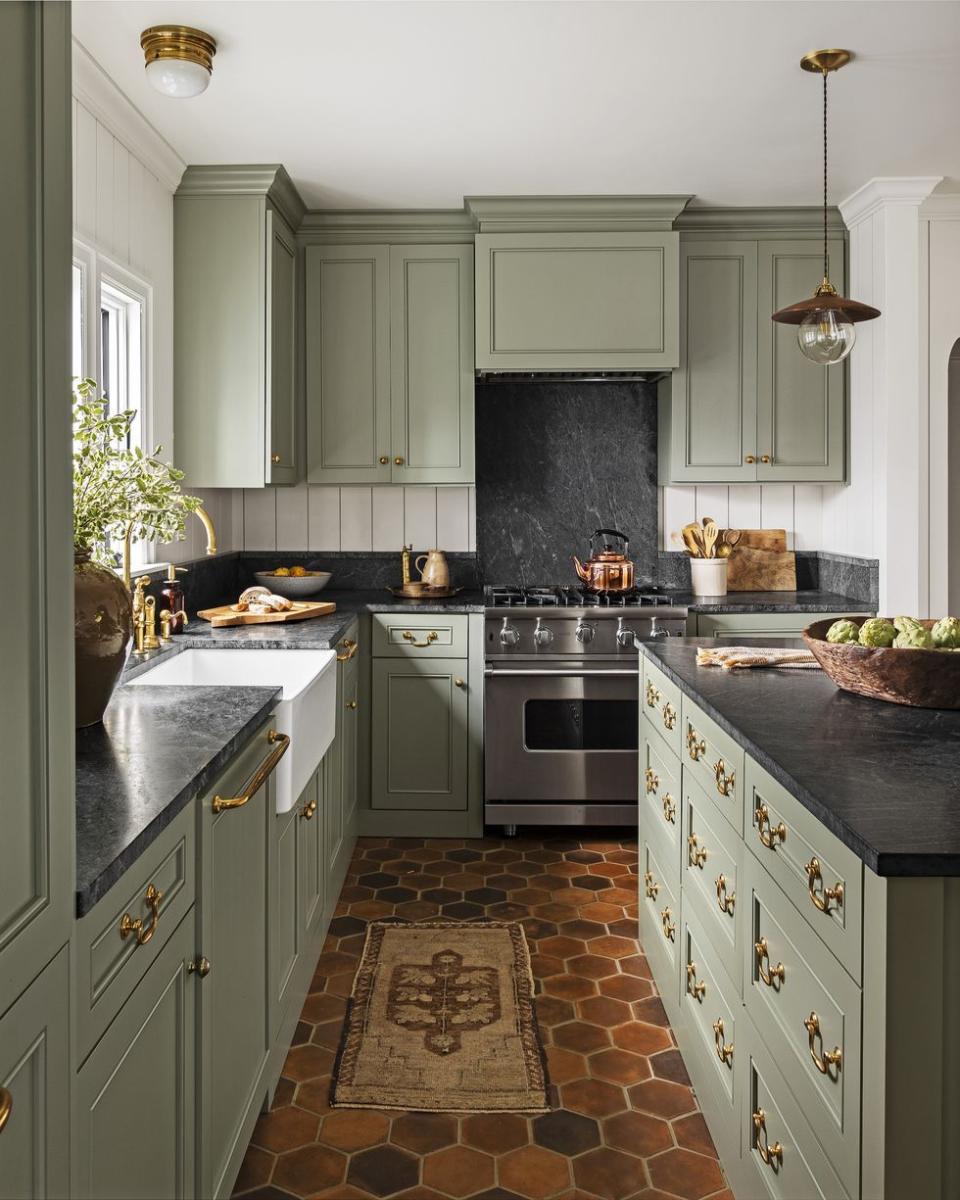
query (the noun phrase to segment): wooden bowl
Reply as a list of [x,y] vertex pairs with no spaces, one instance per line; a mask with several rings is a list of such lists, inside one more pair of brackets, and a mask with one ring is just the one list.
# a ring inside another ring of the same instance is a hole
[[[923,708],[960,709],[960,653],[892,647],[875,648],[846,643],[835,644],[826,641],[826,634],[834,619],[816,621],[803,630],[803,639],[825,672],[838,687],[853,693],[888,702]],[[869,617],[864,614],[847,618],[859,626]],[[929,629],[936,623],[932,619],[919,622]]]

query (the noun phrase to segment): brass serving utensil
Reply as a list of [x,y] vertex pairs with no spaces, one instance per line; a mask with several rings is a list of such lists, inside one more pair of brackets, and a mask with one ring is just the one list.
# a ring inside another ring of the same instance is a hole
[[701,527],[696,523],[691,523],[683,527],[681,534],[688,550],[692,557],[706,557]]
[[743,530],[733,529],[727,529],[723,531],[722,536],[724,543],[733,548],[740,542],[743,534]]

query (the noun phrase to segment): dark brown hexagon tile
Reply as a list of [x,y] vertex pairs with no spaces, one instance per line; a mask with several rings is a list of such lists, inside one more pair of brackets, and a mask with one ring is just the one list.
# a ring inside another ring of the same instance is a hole
[[689,1200],[700,1200],[724,1187],[724,1179],[717,1160],[682,1149],[673,1149],[651,1159],[647,1164],[652,1183],[666,1191]]
[[650,1056],[650,1064],[654,1075],[660,1078],[670,1080],[679,1084],[690,1085],[690,1080],[679,1050],[671,1049]]
[[670,1148],[673,1144],[669,1125],[666,1120],[636,1111],[627,1111],[608,1118],[604,1123],[604,1139],[607,1144],[621,1150],[646,1158]]
[[562,974],[564,970],[563,960],[546,954],[538,953],[531,955],[531,965],[535,978],[543,979],[553,975]]
[[527,1144],[529,1140],[528,1120],[518,1114],[506,1112],[473,1114],[463,1121],[461,1138],[465,1144],[492,1155],[501,1155]]
[[335,1019],[342,1019],[346,1008],[345,1001],[341,998],[332,996],[321,992],[308,995],[302,1011],[302,1019],[314,1024]]
[[535,1143],[560,1154],[572,1157],[600,1145],[601,1140],[599,1127],[596,1120],[578,1113],[563,1109],[559,1109],[535,1118],[532,1123],[533,1137]]
[[487,1154],[462,1145],[456,1145],[430,1154],[423,1160],[422,1175],[424,1184],[437,1189],[446,1195],[457,1198],[471,1196],[477,1191],[492,1185],[495,1179],[494,1160]]
[[562,936],[566,936],[587,941],[593,938],[605,936],[606,930],[605,926],[597,922],[577,918],[561,926],[559,931]]
[[288,1106],[263,1115],[258,1120],[251,1138],[253,1144],[274,1153],[279,1153],[295,1149],[313,1142],[316,1137],[319,1121],[316,1115],[298,1107]]
[[647,1023],[669,1028],[669,1020],[658,995],[654,995],[634,1003],[632,1007],[637,1020]]
[[697,1112],[672,1122],[673,1131],[677,1142],[680,1146],[708,1156],[716,1158],[717,1153],[711,1136],[702,1113]]
[[552,1151],[536,1145],[531,1145],[512,1152],[498,1161],[498,1174],[500,1184],[527,1200],[546,1200],[557,1195],[570,1185],[570,1169],[568,1160]]
[[351,1156],[347,1176],[347,1182],[378,1197],[388,1196],[399,1190],[413,1188],[419,1181],[420,1162],[418,1158],[392,1145],[381,1145]]
[[318,1191],[342,1183],[348,1161],[344,1155],[330,1148],[314,1144],[280,1155],[277,1159],[272,1179],[273,1185],[300,1197],[312,1196]]
[[269,1180],[275,1161],[275,1156],[255,1145],[250,1145],[247,1150],[234,1187],[234,1195],[250,1191],[255,1188],[263,1187]]
[[642,1161],[612,1148],[605,1147],[587,1153],[574,1161],[573,1168],[577,1184],[592,1195],[608,1200],[622,1200],[633,1195],[645,1185],[646,1178]]
[[447,1114],[420,1112],[411,1112],[394,1119],[390,1137],[392,1142],[419,1155],[424,1155],[457,1142],[457,1118]]
[[320,1131],[318,1140],[343,1151],[351,1152],[375,1145],[385,1140],[390,1128],[390,1119],[381,1112],[356,1109],[341,1109],[333,1112],[324,1118]]
[[315,1045],[308,1044],[294,1047],[289,1051],[283,1067],[283,1076],[298,1082],[321,1076],[329,1072],[333,1062],[333,1056],[327,1048]]
[[331,1111],[330,1096],[331,1080],[328,1075],[320,1078],[303,1082],[297,1087],[295,1099],[297,1105],[319,1115],[324,1115]]
[[574,1021],[556,1027],[553,1032],[553,1041],[558,1045],[577,1052],[588,1054],[610,1045],[610,1036],[606,1029],[580,1021]]
[[296,1090],[296,1082],[285,1077],[281,1076],[277,1083],[274,1093],[273,1099],[270,1106],[271,1112],[292,1103]]

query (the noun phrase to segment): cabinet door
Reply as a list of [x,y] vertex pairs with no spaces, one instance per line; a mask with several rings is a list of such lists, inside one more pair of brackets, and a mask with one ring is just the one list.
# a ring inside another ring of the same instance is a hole
[[[342,716],[338,723],[337,735],[320,766],[323,771],[323,809],[325,868],[325,921],[330,919],[339,896],[339,892],[345,870],[345,842],[343,812],[342,773]],[[342,688],[338,680],[338,715],[342,709]]]
[[70,1095],[70,1064],[68,1054],[68,950],[64,948],[0,1021],[0,1102],[9,1105],[7,1121],[0,1128],[0,1199],[5,1200],[37,1200],[69,1194]]
[[369,246],[308,246],[305,258],[306,284],[305,316],[308,479],[315,483],[386,483],[391,481],[392,463],[390,417],[390,352],[389,247]]
[[379,659],[373,660],[372,701],[372,809],[394,809],[460,811],[467,809],[468,700],[464,677],[467,665],[466,660],[436,659],[427,660]]
[[357,819],[358,782],[359,671],[359,658],[353,658],[343,664],[343,692],[342,711],[343,715],[341,779],[345,839],[349,842],[355,837]]
[[[797,326],[774,323],[770,314],[787,304],[812,296],[823,275],[822,246],[811,240],[761,242],[759,246],[757,479],[803,482],[839,481],[845,478],[845,422],[846,364],[824,367],[805,358],[797,346]],[[830,278],[841,294],[844,288],[844,244],[840,238],[828,242]]]
[[315,929],[323,914],[325,897],[324,798],[324,768],[322,762],[309,783],[299,809],[300,815],[297,820],[300,895],[299,910],[302,928],[306,935]]
[[661,477],[672,482],[693,481],[731,482],[756,480],[756,466],[744,460],[756,455],[757,349],[757,248],[755,242],[683,242],[680,252],[680,367],[664,385],[668,392],[670,410],[663,425],[668,431],[664,452],[669,462]]
[[266,216],[268,267],[266,329],[269,430],[265,478],[272,484],[293,484],[297,480],[296,345],[296,249],[294,237],[283,219],[269,207]]
[[273,815],[272,905],[270,937],[271,1035],[274,1040],[278,1035],[303,943],[304,924],[300,911],[303,886],[300,876],[301,861],[298,827],[304,823],[303,814],[316,793],[311,782],[304,791],[297,805],[290,812]]
[[196,1008],[196,989],[201,980],[186,969],[195,954],[195,912],[190,910],[87,1059],[76,1080],[74,1194],[80,1200],[151,1200],[159,1196],[176,1200],[194,1195]]
[[390,254],[391,326],[391,391],[393,480],[402,483],[469,483],[474,481],[474,382],[473,247],[465,245],[392,246]]

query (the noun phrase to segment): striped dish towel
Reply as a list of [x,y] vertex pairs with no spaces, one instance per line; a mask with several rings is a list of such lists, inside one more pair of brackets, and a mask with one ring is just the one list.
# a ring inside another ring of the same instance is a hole
[[718,648],[697,648],[697,665],[718,666],[727,670],[760,667],[817,670],[822,669],[810,651],[766,647],[734,646],[726,646]]

